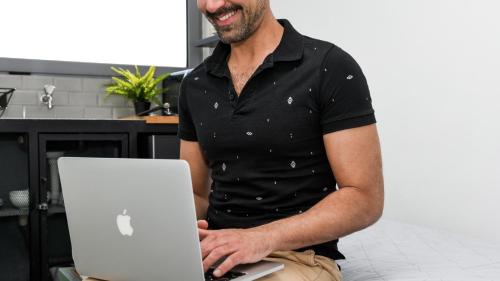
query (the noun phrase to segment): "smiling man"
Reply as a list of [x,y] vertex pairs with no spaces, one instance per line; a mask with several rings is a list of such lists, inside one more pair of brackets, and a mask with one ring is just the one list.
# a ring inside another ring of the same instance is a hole
[[360,68],[351,56],[333,44],[304,36],[297,32],[287,20],[275,20],[268,0],[198,0],[198,8],[214,26],[221,40],[212,55],[186,77],[182,83],[179,105],[180,114],[179,135],[181,139],[181,159],[185,159],[190,165],[196,203],[204,269],[206,270],[222,258],[226,258],[213,273],[219,277],[238,264],[252,263],[264,259],[285,263],[285,270],[266,276],[261,280],[342,280],[341,274],[334,260],[344,258],[337,248],[338,238],[362,229],[377,221],[383,210],[383,182],[379,141],[367,82]]

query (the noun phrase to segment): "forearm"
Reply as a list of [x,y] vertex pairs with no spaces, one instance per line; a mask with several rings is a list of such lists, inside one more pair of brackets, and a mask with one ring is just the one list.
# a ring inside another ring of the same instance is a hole
[[206,159],[204,159],[201,148],[198,142],[181,140],[180,143],[180,159],[187,161],[190,168],[193,191],[195,204],[196,214],[198,219],[205,219],[207,211],[210,186],[210,180],[209,176],[210,172]]
[[383,194],[371,194],[364,192],[357,188],[353,187],[344,187],[328,196],[314,206],[309,210],[299,215],[280,220],[258,227],[257,229],[267,232],[273,242],[273,250],[292,250],[318,244],[337,239],[367,227],[377,221],[381,217],[383,206]]
[[197,218],[198,220],[202,220],[206,219],[208,206],[208,199],[204,197],[200,196],[195,193],[194,195],[196,211]]

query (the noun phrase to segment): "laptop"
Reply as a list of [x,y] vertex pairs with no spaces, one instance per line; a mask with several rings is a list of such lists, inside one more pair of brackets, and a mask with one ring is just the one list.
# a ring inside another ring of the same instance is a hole
[[204,274],[203,269],[189,166],[186,161],[178,160],[61,157],[58,161],[62,190],[65,204],[74,262],[76,269],[81,275],[111,281],[164,280],[199,281],[210,280],[224,280],[247,281],[254,280],[284,268],[283,264],[266,261],[236,267],[222,278],[216,278],[209,274]]

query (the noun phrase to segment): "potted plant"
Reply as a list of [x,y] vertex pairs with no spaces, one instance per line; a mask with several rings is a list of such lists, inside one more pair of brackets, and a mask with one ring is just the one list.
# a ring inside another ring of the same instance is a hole
[[158,85],[171,74],[169,73],[163,74],[155,78],[156,66],[150,66],[148,70],[143,75],[137,66],[135,66],[135,74],[127,69],[111,67],[113,71],[120,75],[120,77],[112,77],[113,82],[106,87],[107,96],[112,95],[118,95],[126,97],[133,102],[136,114],[148,110],[153,102],[160,104],[162,103],[157,96],[162,93],[166,92],[169,89],[161,89]]

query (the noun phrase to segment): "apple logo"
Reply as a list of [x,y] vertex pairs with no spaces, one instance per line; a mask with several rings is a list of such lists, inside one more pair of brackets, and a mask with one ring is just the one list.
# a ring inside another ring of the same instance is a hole
[[133,232],[133,228],[131,225],[131,217],[125,213],[127,213],[127,211],[128,210],[124,209],[123,214],[119,214],[116,219],[116,221],[118,228],[120,232],[123,236],[132,236]]

